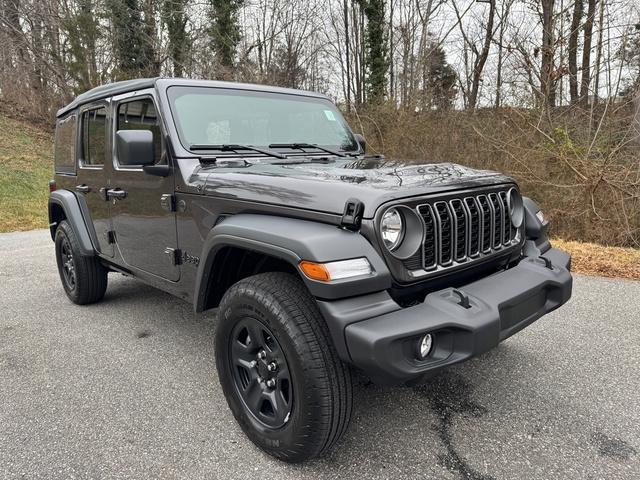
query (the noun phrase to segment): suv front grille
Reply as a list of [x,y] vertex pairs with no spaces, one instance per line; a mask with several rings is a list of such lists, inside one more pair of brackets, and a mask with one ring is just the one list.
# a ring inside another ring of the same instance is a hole
[[413,276],[417,276],[436,271],[440,271],[477,260],[497,255],[518,244],[520,240],[517,229],[512,226],[507,207],[507,189],[488,193],[472,193],[445,200],[436,200],[431,203],[419,205],[417,210],[424,223],[425,236],[421,250],[403,262],[405,267],[410,270]]

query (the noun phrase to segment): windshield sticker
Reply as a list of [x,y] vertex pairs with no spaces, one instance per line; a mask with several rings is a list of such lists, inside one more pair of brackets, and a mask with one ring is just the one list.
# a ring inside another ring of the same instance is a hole
[[336,119],[334,113],[330,110],[324,110],[325,115],[328,120],[331,121],[336,121]]

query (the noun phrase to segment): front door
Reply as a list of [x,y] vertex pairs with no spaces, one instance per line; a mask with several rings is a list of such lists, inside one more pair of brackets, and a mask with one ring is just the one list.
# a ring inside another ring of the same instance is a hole
[[[113,140],[113,170],[110,181],[110,190],[119,194],[110,196],[110,208],[117,249],[125,264],[158,276],[174,281],[178,281],[180,272],[173,253],[177,247],[176,218],[171,208],[167,208],[172,202],[161,202],[162,197],[174,193],[174,174],[165,177],[146,174],[140,166],[120,165],[116,146]],[[161,123],[151,93],[147,96],[138,94],[134,98],[126,97],[114,103],[114,133],[119,130],[150,130],[153,134],[156,164],[166,164],[170,161],[163,144]]]
[[111,235],[111,222],[109,205],[104,196],[104,192],[108,184],[108,175],[106,162],[109,150],[109,137],[107,128],[109,121],[107,103],[87,106],[81,113],[79,129],[77,184],[74,188],[85,218],[90,219],[95,233],[94,242],[98,251],[103,255],[113,258],[114,252]]

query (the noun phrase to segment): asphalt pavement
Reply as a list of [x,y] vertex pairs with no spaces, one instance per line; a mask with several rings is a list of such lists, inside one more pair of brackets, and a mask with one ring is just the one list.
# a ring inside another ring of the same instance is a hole
[[326,478],[559,479],[640,479],[640,282],[576,276],[572,301],[486,354],[454,368],[418,388],[381,388],[358,378],[355,390],[355,409],[349,433],[329,457],[293,467],[272,459],[251,444],[236,425],[218,385],[214,361],[215,313],[195,315],[191,305],[120,274],[111,274],[105,301],[91,306],[75,306],[65,297],[56,270],[52,243],[46,231],[0,235],[0,478],[51,479],[322,479]]

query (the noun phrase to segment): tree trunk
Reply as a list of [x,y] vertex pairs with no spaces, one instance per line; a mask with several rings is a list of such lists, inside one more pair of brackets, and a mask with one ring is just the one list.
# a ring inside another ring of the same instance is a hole
[[389,97],[394,99],[394,60],[393,56],[394,50],[393,24],[394,8],[394,0],[390,0],[390,8],[388,30],[389,40],[388,55],[389,77]]
[[489,0],[490,5],[484,41],[483,47],[476,59],[474,63],[474,68],[471,87],[468,99],[468,107],[473,110],[476,108],[482,74],[489,52],[493,35],[493,30],[496,4],[496,0]]
[[577,60],[578,40],[581,20],[583,15],[583,0],[575,0],[572,20],[568,46],[568,64],[569,74],[570,100],[572,104],[576,103],[579,99],[578,82],[577,71],[578,73]]
[[504,47],[503,43],[504,41],[504,35],[507,18],[509,15],[511,1],[508,1],[501,4],[500,25],[498,37],[498,54],[496,78],[496,84],[495,107],[497,110],[501,105],[502,70],[503,66]]
[[350,48],[349,25],[349,19],[348,0],[344,0],[343,5],[344,22],[345,34],[345,50],[346,72],[346,100],[347,108],[348,113],[351,109],[351,81]]
[[588,0],[588,7],[587,16],[584,27],[584,38],[582,64],[582,75],[580,93],[580,102],[584,107],[588,106],[589,100],[589,89],[591,81],[590,69],[592,36],[595,12],[596,4],[596,0]]
[[603,43],[604,21],[604,12],[605,0],[601,0],[599,10],[598,39],[596,51],[595,79],[594,92],[594,105],[598,103],[599,95],[600,77],[602,57]]
[[540,88],[544,104],[549,107],[555,106],[555,72],[554,64],[555,52],[554,29],[554,6],[555,0],[541,0],[542,8],[542,21],[543,35],[542,42],[540,82]]

